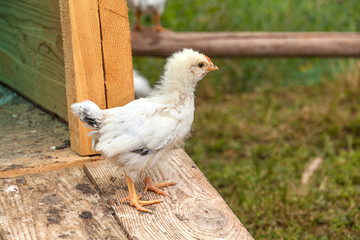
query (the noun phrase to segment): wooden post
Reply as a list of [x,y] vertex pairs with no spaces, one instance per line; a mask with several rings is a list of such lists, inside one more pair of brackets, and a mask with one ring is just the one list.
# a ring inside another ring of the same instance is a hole
[[[130,32],[127,11],[126,1],[106,1],[68,0],[60,0],[60,5],[64,50],[66,84],[67,100],[68,110],[72,103],[90,99],[102,108],[112,107],[122,105],[134,99],[134,92],[132,80],[132,65],[130,39]],[[89,130],[82,126],[83,124],[69,111],[68,116],[70,133],[71,147],[76,152],[81,155],[89,155],[97,153],[91,149],[91,137],[88,137]]]
[[[102,108],[106,108],[103,66],[102,57],[100,31],[98,11],[98,3],[95,1],[79,0],[60,0],[60,5],[62,32],[64,49],[65,75],[66,79],[66,87],[67,103],[68,109],[72,103],[89,99],[93,101]],[[71,148],[79,154],[84,155],[95,154],[91,147],[91,140],[88,136],[89,130],[83,127],[81,122],[68,110],[68,117],[71,144]]]
[[128,17],[128,10],[126,0],[103,0],[99,2],[100,18],[101,22],[102,44],[105,76],[107,108],[111,108],[121,106],[126,104],[134,99],[134,86],[132,77],[133,71],[131,46],[130,33],[130,29]]

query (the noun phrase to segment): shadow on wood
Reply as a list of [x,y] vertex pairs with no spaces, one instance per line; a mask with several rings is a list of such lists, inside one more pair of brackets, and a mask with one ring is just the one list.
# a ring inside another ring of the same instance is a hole
[[360,57],[360,33],[320,32],[319,33],[313,32],[245,32],[155,32],[148,29],[142,31],[131,31],[132,43],[132,51],[134,56],[146,56],[167,57],[174,52],[184,48],[192,48],[201,52],[211,57]]

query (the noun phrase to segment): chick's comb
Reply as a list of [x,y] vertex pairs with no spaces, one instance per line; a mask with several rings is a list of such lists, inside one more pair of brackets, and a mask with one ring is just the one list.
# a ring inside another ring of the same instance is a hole
[[203,56],[210,62],[208,63],[212,63],[211,59],[205,55]]

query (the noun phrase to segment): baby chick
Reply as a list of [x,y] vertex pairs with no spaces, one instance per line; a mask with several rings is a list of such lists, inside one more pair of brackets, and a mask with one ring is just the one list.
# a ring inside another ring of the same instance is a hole
[[[93,129],[93,148],[102,153],[106,160],[118,165],[124,170],[129,194],[123,201],[130,200],[130,205],[141,211],[152,212],[143,206],[160,202],[161,200],[143,201],[138,198],[134,185],[134,179],[143,171],[152,167],[162,157],[164,153],[172,149],[183,147],[184,141],[189,134],[194,117],[194,94],[196,85],[207,73],[218,69],[207,56],[191,49],[185,49],[177,52],[167,59],[163,76],[150,97],[137,99],[124,106],[102,110],[93,102],[87,101],[76,103],[71,106],[73,113],[79,117],[82,122],[86,123],[86,126]],[[150,177],[145,177],[144,181],[146,186],[145,191],[150,190],[165,195],[167,194],[158,188],[172,185],[176,183],[153,183]]]

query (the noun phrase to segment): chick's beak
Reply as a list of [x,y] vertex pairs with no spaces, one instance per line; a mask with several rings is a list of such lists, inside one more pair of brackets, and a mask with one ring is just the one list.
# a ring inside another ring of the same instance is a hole
[[215,64],[211,63],[213,64],[208,68],[205,70],[209,72],[210,71],[214,71],[218,70],[218,68]]
[[206,72],[213,71],[219,70],[218,69],[218,68],[210,59],[210,58],[205,55],[204,56],[208,61],[211,65],[206,70]]

